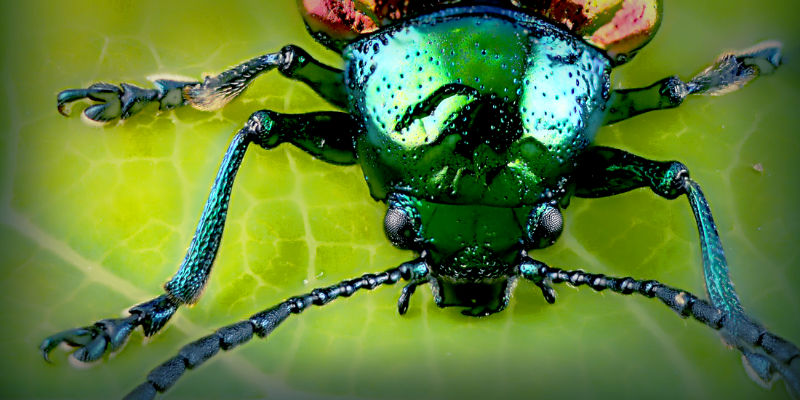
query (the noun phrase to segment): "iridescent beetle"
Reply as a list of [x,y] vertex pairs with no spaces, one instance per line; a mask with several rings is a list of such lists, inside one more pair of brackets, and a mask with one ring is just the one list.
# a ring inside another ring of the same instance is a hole
[[[154,89],[99,83],[84,89],[65,90],[58,95],[58,108],[63,114],[67,103],[85,98],[98,102],[84,110],[84,117],[100,123],[131,116],[153,101],[168,109],[188,104],[202,110],[216,110],[240,94],[258,74],[276,68],[286,77],[304,82],[330,103],[346,111],[288,115],[266,110],[255,112],[236,135],[226,153],[184,261],[165,289],[165,294],[129,309],[129,317],[101,320],[92,325],[62,332],[45,339],[40,348],[45,358],[61,342],[77,347],[71,357],[89,362],[119,348],[138,325],[149,336],[162,329],[180,305],[196,303],[207,280],[221,239],[233,180],[250,142],[269,149],[287,141],[320,159],[335,164],[360,164],[373,198],[386,202],[385,233],[394,246],[417,251],[419,258],[378,274],[369,274],[292,298],[189,344],[147,376],[127,398],[151,398],[173,385],[186,369],[194,368],[217,353],[269,333],[293,313],[384,284],[407,280],[397,305],[403,315],[417,286],[430,282],[437,306],[464,306],[464,314],[478,316],[499,312],[508,304],[514,281],[520,277],[536,283],[548,303],[555,302],[554,282],[657,298],[683,317],[690,316],[719,331],[727,343],[739,349],[755,378],[767,382],[780,375],[794,395],[800,394],[800,349],[768,331],[745,314],[729,279],[725,258],[706,199],[682,163],[648,160],[623,151],[591,145],[598,128],[648,111],[676,107],[690,94],[718,95],[733,91],[780,64],[780,44],[769,42],[723,56],[687,82],[671,76],[644,88],[610,90],[610,69],[626,62],[653,37],[660,23],[662,3],[658,0],[297,0],[307,26],[315,39],[344,56],[344,70],[324,66],[295,45],[261,56],[200,82],[156,79]],[[528,256],[528,251],[552,245],[562,231],[562,211],[572,196],[599,197],[612,195],[645,186],[666,199],[687,195],[699,228],[708,301],[660,283],[553,268]]]

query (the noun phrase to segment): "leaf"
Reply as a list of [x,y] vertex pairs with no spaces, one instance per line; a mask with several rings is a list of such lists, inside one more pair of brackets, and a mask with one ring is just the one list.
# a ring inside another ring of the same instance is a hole
[[[326,165],[287,145],[268,151],[251,147],[238,176],[225,235],[209,286],[198,306],[182,310],[166,330],[145,344],[137,331],[123,351],[85,371],[69,367],[60,352],[54,366],[43,363],[36,349],[40,340],[51,333],[120,314],[127,307],[160,294],[160,285],[174,273],[185,251],[227,143],[251,112],[264,107],[287,113],[330,108],[303,85],[272,74],[259,78],[244,96],[215,114],[185,109],[156,115],[152,108],[122,123],[99,128],[87,126],[77,117],[79,106],[67,120],[55,112],[55,93],[99,81],[147,84],[145,76],[165,72],[198,78],[293,42],[335,66],[340,61],[307,36],[293,2],[170,2],[117,0],[108,2],[33,2],[3,5],[3,105],[0,109],[2,165],[2,241],[4,261],[0,274],[1,325],[0,398],[105,398],[124,394],[144,379],[146,373],[188,342],[296,294],[368,272],[385,270],[413,256],[391,248],[382,231],[383,206],[370,199],[358,168]],[[684,322],[655,301],[560,287],[557,304],[548,307],[534,286],[520,282],[508,310],[487,318],[466,318],[453,309],[437,309],[426,286],[419,289],[406,316],[395,314],[399,286],[361,294],[291,318],[266,341],[255,341],[190,372],[167,394],[166,398],[532,398],[618,397],[623,398],[787,398],[782,384],[766,391],[748,379],[736,352],[725,349],[714,332],[693,321]],[[797,165],[800,77],[796,23],[778,0],[738,5],[715,1],[670,1],[659,36],[630,63],[614,73],[615,87],[641,86],[672,74],[690,77],[726,49],[744,48],[768,37],[785,42],[787,66],[739,91],[720,98],[691,99],[678,109],[649,114],[602,130],[597,141],[655,159],[678,159],[686,163],[709,197],[730,260],[733,278],[746,310],[778,334],[800,341],[800,249],[797,245],[800,196]],[[700,256],[690,209],[684,200],[664,201],[644,189],[608,199],[574,201],[566,213],[566,232],[556,246],[533,255],[555,266],[655,279],[703,294]]]

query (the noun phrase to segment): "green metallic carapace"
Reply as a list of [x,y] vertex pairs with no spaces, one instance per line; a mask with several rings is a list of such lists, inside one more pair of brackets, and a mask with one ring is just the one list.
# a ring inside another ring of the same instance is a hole
[[363,124],[367,132],[357,138],[357,153],[373,197],[384,200],[388,193],[399,192],[439,203],[517,207],[541,202],[546,192],[562,189],[562,178],[573,171],[576,158],[592,141],[603,120],[609,93],[610,62],[603,53],[553,25],[520,12],[452,9],[393,26],[351,44],[345,50],[345,81],[353,115]]
[[[432,266],[440,288],[447,289],[453,282],[472,283],[492,278],[505,288],[532,204],[567,200],[564,186],[576,163],[577,156],[590,144],[603,120],[609,93],[610,62],[604,54],[552,24],[519,12],[482,9],[451,9],[393,26],[350,44],[344,51],[346,88],[354,116],[365,126],[365,133],[356,138],[356,151],[372,196],[383,201],[391,193],[404,194],[417,199],[413,204],[428,218],[422,217],[421,237],[435,261]],[[451,291],[442,289],[436,301],[441,305],[459,305],[479,308],[481,313],[500,310],[508,302],[506,292],[491,289],[502,296],[488,300],[492,306],[477,303],[474,289],[456,298],[444,296]]]
[[[682,163],[653,161],[616,149],[592,145],[599,127],[654,110],[676,107],[690,94],[721,94],[733,91],[780,64],[780,43],[767,42],[739,52],[723,54],[713,64],[686,82],[673,75],[642,88],[611,90],[610,69],[629,60],[656,32],[661,16],[661,0],[446,0],[297,0],[309,31],[323,44],[343,55],[344,70],[323,65],[295,45],[255,58],[202,82],[156,79],[154,89],[99,83],[84,89],[67,89],[58,95],[58,109],[64,113],[66,104],[85,97],[98,103],[84,109],[84,117],[100,122],[129,117],[154,101],[164,110],[188,104],[203,111],[220,108],[240,94],[258,74],[273,69],[304,83],[342,112],[283,114],[268,110],[256,111],[235,136],[226,152],[185,259],[160,296],[131,308],[129,317],[105,320],[50,336],[40,346],[45,358],[60,342],[79,347],[72,356],[79,361],[92,361],[120,347],[138,325],[148,336],[162,329],[180,305],[196,303],[205,287],[221,241],[234,179],[251,142],[267,150],[287,142],[330,164],[360,164],[372,197],[388,204],[384,222],[387,238],[398,248],[415,250],[418,258],[379,274],[368,274],[290,299],[192,343],[150,373],[129,398],[151,398],[173,385],[186,369],[194,368],[217,353],[248,341],[253,335],[266,336],[290,315],[383,284],[407,281],[397,305],[403,315],[417,286],[430,283],[437,306],[462,306],[465,314],[481,317],[506,308],[516,279],[524,278],[538,285],[547,303],[556,301],[552,284],[561,283],[657,298],[673,310],[720,331],[725,341],[739,350],[756,380],[767,382],[780,375],[793,393],[800,393],[800,350],[793,344],[773,334],[745,314],[728,274],[727,264],[708,203]],[[563,212],[571,196],[594,197],[610,196],[644,186],[666,199],[687,195],[699,229],[708,301],[662,283],[552,268],[530,256],[535,250],[551,245],[563,230]]]

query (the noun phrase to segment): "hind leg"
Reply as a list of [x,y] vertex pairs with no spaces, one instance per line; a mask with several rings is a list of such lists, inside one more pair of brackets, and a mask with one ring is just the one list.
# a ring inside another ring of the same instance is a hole
[[[576,195],[583,197],[602,197],[617,194],[640,187],[648,187],[663,198],[673,199],[686,194],[694,214],[699,233],[703,262],[703,269],[708,295],[714,308],[719,311],[721,319],[715,328],[719,329],[725,341],[742,352],[746,366],[758,380],[767,383],[777,374],[783,377],[791,391],[800,395],[800,352],[795,345],[771,333],[745,313],[729,275],[728,265],[709,205],[699,185],[689,178],[688,168],[680,162],[662,162],[650,160],[614,148],[595,147],[588,149],[576,174]],[[684,316],[684,311],[675,309]],[[551,292],[544,287],[543,292]]]

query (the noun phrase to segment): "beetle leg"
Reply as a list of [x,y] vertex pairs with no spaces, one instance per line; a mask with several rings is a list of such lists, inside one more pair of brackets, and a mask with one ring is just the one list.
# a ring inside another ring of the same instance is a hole
[[49,361],[49,353],[62,342],[74,347],[78,347],[70,356],[75,360],[81,362],[90,362],[98,360],[107,351],[116,351],[124,344],[132,331],[138,326],[142,326],[146,336],[152,335],[165,325],[177,309],[178,304],[167,295],[163,295],[133,307],[129,311],[130,315],[124,318],[106,319],[97,322],[90,326],[63,331],[47,338],[40,344],[40,350],[44,358]]
[[576,187],[576,196],[589,198],[606,197],[626,192],[641,187],[648,187],[660,196],[669,199],[674,199],[684,193],[681,179],[688,174],[687,168],[680,162],[672,161],[665,162],[649,160],[619,149],[599,146],[593,146],[586,150],[577,164],[581,166],[574,175]]
[[743,314],[734,316],[726,310],[701,299],[687,291],[670,287],[654,280],[641,281],[628,277],[623,278],[609,277],[602,274],[592,274],[577,270],[568,271],[550,267],[541,262],[526,257],[519,264],[518,271],[521,276],[534,282],[568,283],[575,287],[586,285],[597,291],[608,289],[614,292],[626,295],[636,293],[649,298],[655,297],[682,317],[691,317],[716,330],[720,330],[724,336],[735,338],[734,344],[743,354],[745,364],[762,383],[769,384],[775,372],[779,373],[785,380],[788,389],[796,398],[800,393],[800,350],[792,343],[768,331],[762,326]]
[[264,148],[273,148],[283,141],[292,143],[309,153],[323,160],[334,163],[345,164],[354,162],[353,134],[357,129],[348,114],[328,112],[288,115],[263,110],[253,114],[245,125],[234,137],[224,157],[187,253],[178,271],[164,286],[166,293],[154,299],[131,308],[129,317],[103,320],[89,326],[60,332],[45,339],[39,347],[47,360],[50,351],[63,342],[80,348],[71,355],[76,360],[85,362],[99,359],[107,350],[112,351],[118,349],[136,327],[142,325],[146,337],[154,334],[164,326],[181,304],[193,304],[198,300],[208,279],[222,236],[234,179],[250,142],[254,142]]
[[[612,195],[648,185],[655,193],[672,200],[682,194],[686,194],[694,214],[700,238],[706,288],[713,306],[723,313],[726,322],[721,331],[726,342],[742,351],[747,365],[757,376],[768,377],[771,368],[779,372],[796,393],[800,394],[800,356],[793,344],[786,342],[795,352],[786,356],[770,348],[773,335],[752,320],[745,313],[728,274],[727,263],[718,233],[709,206],[698,184],[690,179],[686,166],[678,162],[662,162],[649,160],[620,150],[602,147],[592,147],[585,152],[581,169],[576,172],[576,195],[583,197],[599,197]],[[751,350],[755,347],[767,352],[772,358],[767,358]],[[765,359],[770,361],[770,369],[764,366]],[[766,341],[761,337],[766,334],[772,335]]]
[[150,103],[159,103],[159,110],[167,110],[189,104],[198,110],[209,111],[220,109],[243,92],[247,87],[259,74],[276,68],[286,77],[304,82],[330,103],[345,109],[346,96],[342,79],[342,71],[325,65],[314,59],[298,46],[289,45],[275,53],[270,53],[254,58],[214,76],[206,76],[202,82],[183,79],[152,77],[155,89],[145,89],[124,82],[118,86],[106,83],[96,83],[84,89],[70,89],[60,92],[57,97],[58,111],[67,116],[66,104],[85,98],[97,102],[84,110],[83,115],[90,120],[103,123],[119,118],[125,119],[140,111]]
[[594,147],[587,150],[582,159],[584,163],[582,169],[576,173],[576,195],[582,197],[602,197],[621,193],[638,187],[649,186],[656,194],[672,200],[682,194],[686,194],[694,213],[700,235],[706,286],[714,306],[723,310],[732,318],[744,317],[744,313],[729,277],[726,259],[709,207],[698,184],[690,179],[688,169],[680,162],[662,162],[649,160],[617,149],[602,147]]
[[250,340],[254,334],[262,338],[268,335],[292,314],[299,314],[312,305],[321,306],[339,297],[348,297],[360,289],[371,290],[381,285],[397,283],[400,279],[413,282],[424,280],[429,272],[429,267],[423,256],[415,260],[378,274],[366,274],[352,280],[347,280],[325,288],[315,289],[306,294],[291,298],[275,306],[254,315],[248,319],[222,328],[212,334],[185,345],[176,355],[151,371],[145,381],[128,394],[124,399],[153,399],[158,392],[163,392],[173,385],[187,369],[193,369],[218,353],[219,349],[228,350]]
[[233,182],[248,145],[251,141],[266,149],[272,148],[283,142],[289,142],[322,160],[338,164],[349,164],[355,162],[355,154],[353,146],[353,136],[357,129],[353,121],[347,113],[325,112],[292,115],[280,114],[266,109],[253,114],[243,128],[236,135],[225,156],[200,219],[197,229],[183,263],[171,280],[165,284],[165,289],[171,297],[183,303],[194,304],[200,296],[208,278],[222,235]]
[[650,111],[678,107],[687,96],[692,94],[713,95],[722,95],[737,90],[760,75],[770,73],[780,65],[781,53],[781,43],[773,41],[767,41],[744,50],[721,54],[714,63],[686,82],[675,76],[663,79],[649,86],[641,88],[613,90],[607,103],[608,109],[604,123],[611,124]]

